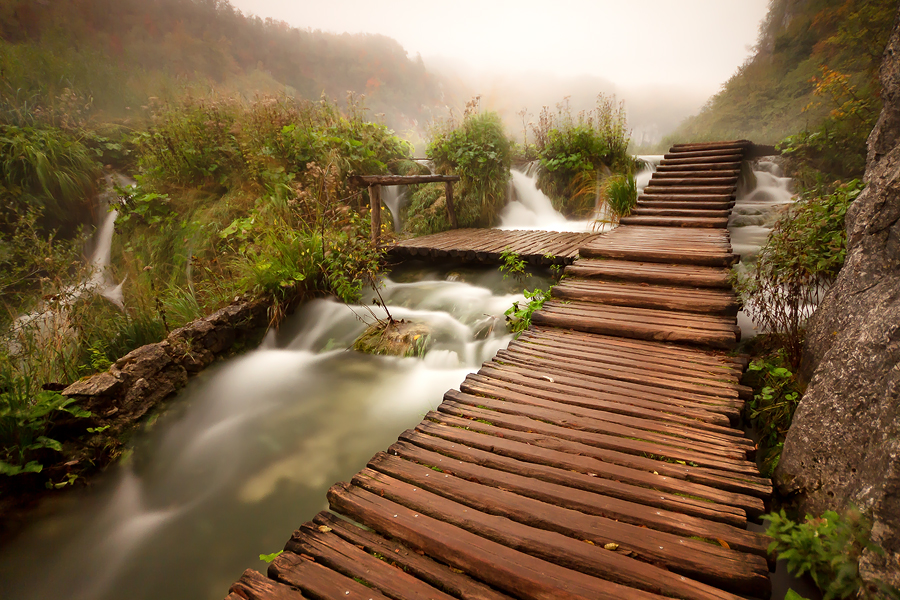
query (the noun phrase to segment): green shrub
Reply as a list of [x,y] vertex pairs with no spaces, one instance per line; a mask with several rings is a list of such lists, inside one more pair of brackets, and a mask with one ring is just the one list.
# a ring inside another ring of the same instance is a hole
[[556,209],[568,216],[587,216],[593,211],[597,188],[595,184],[603,174],[614,172],[629,174],[634,172],[636,163],[627,150],[629,140],[624,106],[601,94],[593,111],[579,113],[578,118],[573,118],[567,102],[558,104],[556,114],[546,106],[541,113],[537,124],[532,126],[536,148],[542,168],[538,178],[538,187],[551,198]]
[[407,215],[403,230],[418,235],[424,235],[449,230],[451,226],[446,210],[445,185],[440,183],[410,186],[410,200],[406,209]]
[[747,383],[754,388],[754,396],[745,407],[745,414],[749,423],[760,435],[759,449],[762,454],[762,470],[765,475],[771,476],[779,462],[784,441],[801,397],[795,374],[789,369],[783,351],[751,362],[747,370]]
[[460,183],[454,187],[454,205],[459,227],[487,227],[495,224],[507,199],[511,150],[511,144],[505,133],[501,118],[495,112],[477,113],[477,98],[468,104],[462,123],[451,120],[437,123],[433,126],[427,152],[428,158],[433,161],[437,172],[444,174],[455,174],[460,176]]
[[27,375],[17,373],[10,368],[11,358],[0,354],[0,475],[10,476],[31,472],[40,472],[43,467],[40,461],[40,453],[57,452],[61,450],[60,442],[46,436],[54,418],[63,412],[78,418],[89,417],[91,413],[78,407],[74,400],[54,392],[41,390],[35,380]]
[[861,192],[863,185],[858,179],[839,186],[830,195],[809,191],[781,216],[758,255],[756,261],[746,276],[735,275],[734,281],[754,322],[777,339],[790,366],[794,368],[799,366],[802,351],[803,331],[806,321],[813,311],[823,290],[834,281],[845,259],[846,249],[845,214],[849,205]]
[[789,519],[783,509],[761,517],[770,522],[766,534],[773,539],[768,549],[770,553],[777,552],[778,559],[787,561],[788,570],[796,576],[809,575],[823,593],[824,600],[856,598],[898,598],[898,592],[879,582],[865,582],[859,573],[859,559],[864,550],[881,554],[883,550],[870,541],[871,522],[853,507],[842,516],[833,511],[826,511],[821,517],[815,518],[808,515],[802,524]]

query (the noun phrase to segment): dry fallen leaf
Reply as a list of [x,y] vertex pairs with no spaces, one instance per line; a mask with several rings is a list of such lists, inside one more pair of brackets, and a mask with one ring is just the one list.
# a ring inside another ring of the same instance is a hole
[[620,546],[616,543],[608,543],[604,545],[604,549],[611,550],[615,550]]
[[326,533],[332,531],[332,528],[329,527],[325,525],[321,525],[317,528],[321,533]]
[[723,541],[725,540],[719,539],[717,537],[716,541],[722,546],[730,549],[730,547],[727,542]]
[[582,540],[586,543],[591,545],[595,545],[593,541],[589,540]]
[[551,377],[546,375],[542,375],[540,378],[552,383],[554,382],[554,379]]

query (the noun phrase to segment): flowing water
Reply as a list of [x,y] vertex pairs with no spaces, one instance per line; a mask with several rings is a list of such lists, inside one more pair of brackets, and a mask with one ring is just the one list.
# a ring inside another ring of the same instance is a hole
[[[785,208],[795,201],[790,178],[782,176],[781,167],[773,160],[760,159],[752,166],[756,184],[752,189],[739,191],[728,225],[734,252],[741,255],[741,260],[736,268],[743,273],[754,262],[760,249],[765,243],[772,228]],[[742,339],[748,339],[758,334],[758,329],[744,310],[738,313],[738,323],[742,331]]]
[[99,215],[104,215],[98,223],[90,243],[92,249],[87,260],[85,276],[79,281],[60,290],[52,304],[43,302],[32,312],[21,315],[14,320],[6,344],[11,355],[17,355],[21,350],[21,336],[42,340],[72,333],[67,309],[84,296],[101,295],[121,309],[124,305],[122,291],[123,282],[115,283],[109,273],[112,240],[118,211],[110,208],[121,201],[115,188],[133,185],[135,181],[116,173],[105,176],[105,183],[96,200]]
[[[245,568],[266,569],[256,556],[280,550],[293,529],[326,508],[325,492],[332,483],[352,477],[376,451],[383,450],[440,403],[442,396],[509,342],[502,315],[514,300],[523,300],[520,283],[504,281],[495,269],[395,272],[380,292],[393,317],[428,322],[435,344],[423,358],[376,357],[346,349],[373,319],[366,309],[320,299],[307,304],[256,350],[208,369],[170,403],[170,409],[136,442],[130,460],[113,468],[93,490],[71,494],[0,551],[0,597],[21,600],[64,598],[73,600],[220,599]],[[527,285],[546,285],[541,277]]]

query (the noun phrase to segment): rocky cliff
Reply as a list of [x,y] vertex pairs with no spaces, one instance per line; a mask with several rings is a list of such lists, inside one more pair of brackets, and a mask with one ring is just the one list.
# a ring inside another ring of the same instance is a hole
[[783,494],[793,496],[801,510],[816,514],[854,504],[874,517],[873,540],[886,550],[885,556],[865,555],[860,565],[864,574],[900,587],[900,21],[895,20],[894,30],[884,54],[881,72],[884,109],[868,140],[867,187],[847,212],[848,257],[839,277],[811,320],[801,374],[810,381],[786,440],[775,482]]

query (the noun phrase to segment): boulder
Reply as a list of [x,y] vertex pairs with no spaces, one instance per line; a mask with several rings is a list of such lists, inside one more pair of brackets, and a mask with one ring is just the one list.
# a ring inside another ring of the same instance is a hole
[[818,515],[826,509],[840,510],[854,504],[873,517],[873,540],[885,550],[884,557],[865,551],[861,561],[862,575],[900,587],[900,59],[900,27],[896,26],[884,54],[881,77],[885,107],[868,141],[867,187],[851,206],[846,217],[848,237],[846,262],[833,286],[810,321],[800,374],[809,383],[786,439],[775,481],[781,493],[792,497],[801,511]]
[[369,327],[353,344],[353,349],[360,352],[378,355],[405,356],[423,355],[433,344],[430,327],[426,324],[401,320],[378,321]]

